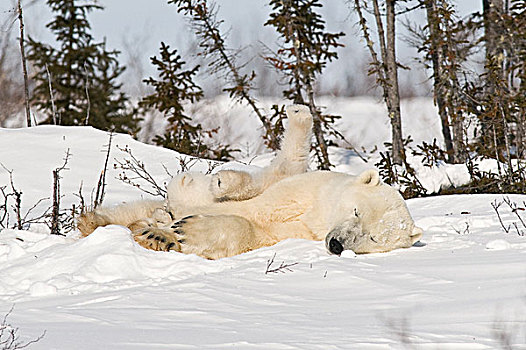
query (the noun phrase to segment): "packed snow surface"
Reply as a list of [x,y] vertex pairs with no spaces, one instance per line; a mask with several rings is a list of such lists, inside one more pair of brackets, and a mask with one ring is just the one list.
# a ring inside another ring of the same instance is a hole
[[[0,317],[14,307],[7,322],[17,328],[23,342],[47,333],[31,349],[428,349],[526,349],[526,231],[516,214],[526,217],[523,210],[513,212],[503,204],[498,208],[501,222],[490,204],[503,201],[503,195],[456,195],[408,200],[408,206],[418,226],[424,229],[423,240],[411,248],[380,254],[361,255],[345,252],[341,257],[328,255],[322,242],[291,240],[234,257],[211,261],[196,256],[145,250],[132,241],[128,229],[118,226],[101,227],[87,238],[78,239],[75,231],[63,236],[50,235],[45,224],[33,224],[21,230],[5,229],[0,232]],[[12,173],[15,187],[23,192],[22,205],[24,214],[41,199],[51,196],[52,170],[62,166],[67,148],[71,154],[66,168],[61,173],[62,206],[67,209],[77,202],[81,183],[83,196],[89,202],[105,161],[109,135],[91,128],[40,126],[27,129],[0,129],[0,162]],[[119,160],[130,159],[129,154],[120,150],[126,146],[141,160],[160,184],[164,183],[185,164],[198,171],[207,171],[215,166],[210,162],[193,160],[168,150],[142,144],[125,135],[115,135],[112,141],[105,204],[109,205],[150,196],[116,179],[123,170],[113,166]],[[334,148],[331,153],[339,171],[356,173],[372,165],[359,161],[352,151]],[[248,168],[265,165],[272,155],[264,155],[251,160],[251,165],[231,163],[214,167]],[[455,176],[441,178],[432,168],[422,174],[422,180],[435,186]],[[524,209],[526,195],[509,195],[509,200]],[[43,200],[30,214],[36,216],[49,206],[49,200]],[[9,185],[8,172],[0,168],[0,186]],[[273,259],[272,267],[286,266],[275,273],[265,273]],[[453,176],[462,172],[444,166]]]

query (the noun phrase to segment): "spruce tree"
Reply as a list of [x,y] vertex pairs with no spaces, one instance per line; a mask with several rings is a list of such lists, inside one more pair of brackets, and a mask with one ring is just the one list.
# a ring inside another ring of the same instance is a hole
[[204,130],[201,124],[193,124],[190,117],[185,115],[184,104],[198,102],[203,96],[203,91],[193,80],[199,69],[199,65],[185,71],[186,64],[176,50],[171,50],[169,46],[161,41],[160,58],[152,57],[150,62],[157,67],[159,79],[150,78],[143,80],[146,84],[153,87],[155,92],[143,98],[139,105],[145,110],[155,109],[162,113],[167,118],[168,124],[163,134],[155,137],[153,141],[158,145],[190,155],[218,160],[232,160],[231,149],[227,146],[218,145],[214,147],[204,141],[217,130]]
[[331,125],[337,117],[321,114],[314,101],[314,86],[316,79],[322,72],[328,62],[338,58],[335,48],[342,46],[338,41],[345,33],[329,33],[325,31],[325,22],[320,14],[315,11],[323,5],[319,0],[270,0],[269,4],[273,11],[265,25],[273,27],[280,36],[281,44],[276,53],[266,58],[276,69],[286,77],[289,87],[283,93],[285,97],[292,100],[296,103],[308,105],[314,118],[314,124],[313,128],[316,141],[315,151],[321,169],[327,169],[331,166],[328,156],[326,136],[331,131],[337,135],[340,135],[332,130]]
[[119,64],[117,59],[119,52],[115,50],[107,50],[105,42],[95,42],[90,32],[91,28],[87,16],[91,11],[103,8],[98,5],[72,0],[47,0],[47,4],[55,14],[54,19],[45,26],[54,33],[57,46],[35,41],[31,36],[28,40],[28,57],[36,71],[33,78],[35,85],[31,102],[48,117],[43,123],[65,125],[90,125],[103,130],[114,130],[118,132],[136,133],[139,119],[135,117],[135,113],[129,106],[129,99],[125,94],[119,91],[121,87],[117,80],[124,70]]

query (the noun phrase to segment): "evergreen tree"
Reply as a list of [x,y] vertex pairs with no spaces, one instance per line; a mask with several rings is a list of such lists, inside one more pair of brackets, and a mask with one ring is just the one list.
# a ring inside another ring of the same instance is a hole
[[[177,5],[177,11],[187,16],[190,25],[199,41],[199,56],[206,58],[209,62],[208,67],[208,72],[224,80],[227,85],[222,89],[238,102],[244,102],[249,106],[261,122],[265,132],[264,139],[268,148],[276,150],[279,144],[280,128],[275,126],[272,117],[268,118],[263,109],[259,108],[257,99],[253,96],[254,82],[256,75],[254,71],[248,74],[243,73],[245,64],[239,62],[240,49],[231,49],[227,44],[228,34],[222,31],[221,27],[224,21],[218,18],[217,13],[219,8],[213,0],[168,0],[169,4]],[[283,111],[279,118],[285,116]]]
[[28,41],[28,57],[37,71],[33,78],[35,85],[31,102],[48,117],[44,122],[62,125],[90,125],[103,130],[132,133],[136,132],[139,119],[135,117],[134,111],[129,108],[129,99],[125,94],[119,91],[121,87],[116,81],[125,69],[119,65],[117,58],[119,53],[115,50],[108,51],[104,42],[95,42],[90,32],[90,25],[86,16],[93,10],[102,9],[99,5],[71,0],[47,0],[47,4],[55,14],[54,19],[46,25],[55,35],[58,47],[36,41],[30,37]]
[[192,80],[198,71],[199,65],[189,70],[184,70],[185,63],[175,49],[171,50],[165,43],[161,43],[160,52],[160,59],[156,57],[151,58],[152,64],[157,67],[159,74],[159,80],[151,77],[143,81],[148,85],[152,86],[156,92],[143,98],[139,105],[145,109],[156,109],[167,117],[168,124],[163,135],[157,135],[154,139],[155,144],[190,155],[219,160],[228,160],[232,158],[231,154],[232,150],[227,146],[218,145],[216,148],[209,145],[204,141],[217,130],[204,130],[200,124],[195,125],[191,124],[191,118],[185,115],[184,106],[185,102],[193,103],[199,101],[203,96],[203,90]]
[[321,114],[314,101],[314,84],[317,76],[321,74],[327,63],[338,57],[335,49],[341,45],[338,41],[345,33],[329,33],[325,31],[325,21],[315,10],[323,6],[319,0],[269,0],[273,11],[265,25],[274,27],[280,36],[282,42],[281,46],[275,54],[266,58],[274,67],[286,77],[289,87],[283,93],[285,97],[297,103],[308,105],[314,118],[314,132],[316,140],[315,150],[321,169],[328,169],[331,165],[328,157],[326,135],[336,117]]

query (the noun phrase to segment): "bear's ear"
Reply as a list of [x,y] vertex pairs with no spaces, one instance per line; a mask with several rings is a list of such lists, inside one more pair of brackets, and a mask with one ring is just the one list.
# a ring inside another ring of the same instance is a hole
[[378,171],[375,169],[371,169],[363,172],[358,176],[357,181],[360,184],[362,184],[370,186],[376,186],[380,184],[380,179]]
[[420,228],[415,226],[410,236],[412,244],[413,244],[419,241],[423,235],[423,230]]

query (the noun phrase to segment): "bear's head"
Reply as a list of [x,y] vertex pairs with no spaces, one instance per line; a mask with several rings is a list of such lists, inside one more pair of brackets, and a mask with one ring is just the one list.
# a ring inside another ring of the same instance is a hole
[[169,209],[172,213],[176,213],[180,208],[189,207],[195,207],[208,205],[214,202],[214,196],[209,190],[211,178],[210,176],[196,172],[186,172],[175,175],[167,186],[167,204]]
[[415,226],[404,200],[397,190],[381,182],[377,170],[369,170],[364,172],[357,177],[350,179],[341,193],[334,209],[337,216],[333,222],[335,223],[327,235],[325,240],[328,251],[338,255],[344,250],[351,250],[358,254],[364,253],[385,252],[400,248],[407,248],[411,246],[422,238],[423,230]]

